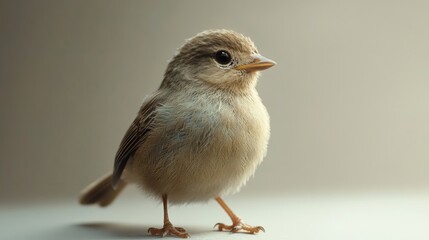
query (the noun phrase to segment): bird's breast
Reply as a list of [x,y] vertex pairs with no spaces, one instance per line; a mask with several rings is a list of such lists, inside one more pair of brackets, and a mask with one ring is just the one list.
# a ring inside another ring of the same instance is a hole
[[171,133],[174,140],[182,143],[185,148],[189,148],[190,152],[196,155],[212,156],[212,160],[218,163],[236,161],[243,165],[247,161],[253,161],[259,156],[261,151],[265,154],[267,142],[269,137],[269,120],[267,112],[257,95],[248,97],[233,98],[228,101],[216,99],[207,99],[201,103],[195,103],[189,107],[187,111],[176,115],[181,115],[174,129]]
[[164,192],[169,192],[173,200],[180,202],[186,201],[205,200],[215,196],[237,191],[253,174],[256,168],[261,162],[266,153],[269,134],[269,120],[268,115],[258,96],[253,97],[237,98],[230,101],[223,101],[218,99],[202,98],[198,102],[182,101],[176,103],[163,105],[157,112],[156,118],[151,135],[148,137],[146,145],[139,155],[143,164],[146,185],[160,189]]

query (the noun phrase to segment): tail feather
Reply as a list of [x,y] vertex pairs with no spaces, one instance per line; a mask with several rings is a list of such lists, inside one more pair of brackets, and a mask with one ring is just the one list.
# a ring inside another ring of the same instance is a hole
[[112,174],[108,174],[99,179],[92,183],[83,190],[80,195],[80,204],[85,205],[97,204],[102,207],[107,206],[114,201],[114,200],[121,192],[126,186],[126,182],[121,179],[113,189],[112,182]]

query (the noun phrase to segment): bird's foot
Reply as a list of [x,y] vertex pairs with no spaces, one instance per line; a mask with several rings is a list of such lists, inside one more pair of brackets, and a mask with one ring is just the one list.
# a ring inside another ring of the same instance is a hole
[[261,231],[265,232],[265,230],[262,226],[258,226],[254,227],[249,225],[245,223],[240,219],[234,221],[232,225],[226,225],[222,223],[218,223],[213,227],[216,228],[216,226],[219,231],[225,231],[223,230],[229,231],[233,233],[241,232],[245,233],[254,234],[258,233]]
[[165,237],[163,236],[169,235],[178,237],[183,238],[189,238],[190,236],[186,231],[184,228],[179,227],[175,227],[169,222],[168,222],[164,224],[163,228],[149,228],[148,231],[151,235]]

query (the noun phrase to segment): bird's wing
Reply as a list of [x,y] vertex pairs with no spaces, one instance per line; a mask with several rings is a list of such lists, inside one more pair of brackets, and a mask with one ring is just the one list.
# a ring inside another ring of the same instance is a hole
[[145,140],[151,130],[151,126],[154,119],[156,109],[160,104],[161,100],[159,92],[145,102],[141,108],[138,115],[129,128],[126,133],[122,140],[118,150],[115,157],[114,168],[113,174],[112,181],[114,187],[119,181],[123,171],[127,163],[130,158]]

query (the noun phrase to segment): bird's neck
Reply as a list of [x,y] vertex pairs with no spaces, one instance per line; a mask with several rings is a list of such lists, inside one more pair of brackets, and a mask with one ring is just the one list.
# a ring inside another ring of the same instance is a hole
[[176,69],[170,67],[165,74],[160,88],[169,88],[178,91],[185,89],[204,89],[208,91],[223,92],[234,95],[247,95],[255,91],[258,78],[259,75],[256,73],[245,76],[243,78],[232,81],[215,83],[206,81],[199,79],[193,79],[188,75],[183,73],[183,71],[175,71]]

